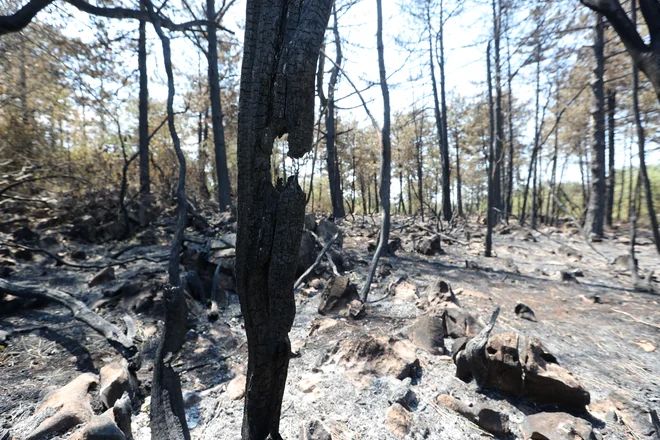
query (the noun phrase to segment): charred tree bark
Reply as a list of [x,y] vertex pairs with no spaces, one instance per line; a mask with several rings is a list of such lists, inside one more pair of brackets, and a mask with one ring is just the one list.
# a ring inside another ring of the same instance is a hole
[[[639,178],[644,187],[646,197],[647,209],[649,214],[651,227],[657,252],[660,254],[660,231],[657,218],[654,207],[652,191],[648,175],[645,158],[645,132],[642,123],[639,105],[639,78],[637,66],[633,65],[633,84],[632,84],[634,116],[637,133],[639,164]],[[632,4],[633,10],[633,23],[636,23],[635,1],[633,0]],[[631,181],[632,179],[632,160],[631,162]]]
[[[148,77],[146,40],[146,21],[141,20],[139,24],[138,51],[139,91],[138,118],[139,150],[139,176],[140,186],[139,188],[140,202],[139,214],[141,226],[145,226],[149,223],[150,197],[150,173],[149,164],[150,160],[149,145],[149,124],[148,120],[149,104]],[[144,9],[144,5],[141,1],[141,9]]]
[[493,204],[495,209],[494,216],[494,222],[499,223],[503,210],[501,180],[501,163],[503,159],[504,123],[502,104],[502,89],[501,70],[500,51],[501,29],[501,5],[500,0],[493,0],[492,4],[494,25],[493,29],[494,39],[494,55],[495,103],[494,113],[495,119],[495,136],[493,182]]
[[226,147],[223,120],[223,112],[222,107],[218,68],[217,42],[217,30],[215,24],[216,17],[215,4],[215,0],[206,0],[206,17],[209,23],[214,23],[207,26],[208,49],[207,49],[209,89],[211,105],[212,124],[214,143],[215,160],[218,190],[217,194],[220,212],[227,211],[231,206],[231,192],[227,164]]
[[383,21],[382,4],[381,0],[376,0],[377,6],[377,43],[379,74],[384,111],[383,124],[381,131],[381,181],[380,192],[382,208],[382,217],[379,241],[370,266],[369,273],[361,294],[363,302],[366,302],[372,281],[380,258],[382,254],[387,252],[390,230],[390,196],[391,162],[390,117],[390,104],[389,91],[385,67],[383,37]]
[[616,100],[616,91],[609,90],[607,97],[608,123],[608,162],[607,185],[606,223],[608,227],[612,227],[615,198],[614,196],[615,190],[615,122]]
[[507,112],[508,130],[509,134],[508,139],[509,143],[508,166],[507,185],[506,189],[505,210],[505,220],[508,224],[509,216],[512,214],[513,204],[514,160],[514,138],[513,115],[512,81],[513,77],[511,71],[511,59],[509,39],[507,37],[507,66],[508,70],[507,81],[507,87],[508,107]]
[[[606,17],[621,39],[633,61],[634,65],[646,75],[652,84],[658,100],[660,101],[660,46],[657,41],[660,36],[660,11],[657,0],[640,0],[640,7],[650,35],[650,41],[648,45],[637,30],[636,17],[630,18],[623,9],[619,0],[580,0],[584,5]],[[635,13],[635,8],[633,8],[633,16]]]
[[420,205],[421,220],[424,221],[424,197],[423,174],[423,148],[422,133],[424,121],[422,115],[422,120],[419,129],[417,123],[417,115],[415,111],[413,115],[414,119],[415,133],[415,144],[417,168],[417,195]]
[[462,195],[462,186],[460,164],[460,157],[459,134],[457,129],[455,132],[455,139],[456,161],[456,173],[457,207],[457,211],[459,218],[464,216],[463,208]]
[[[435,64],[433,56],[433,45],[430,10],[430,2],[427,5],[427,17],[430,70],[434,103],[434,112],[441,159],[442,173],[442,200],[443,216],[445,221],[449,221],[452,215],[450,195],[450,174],[448,152],[447,139],[443,125],[443,114],[441,110],[435,73]],[[440,22],[440,30],[438,36],[439,41],[443,41],[442,32],[442,16]],[[442,64],[445,61],[441,59]]]
[[[322,108],[325,108],[326,149],[328,178],[331,200],[333,216],[336,219],[345,217],[345,211],[343,203],[343,194],[337,156],[336,141],[335,116],[335,102],[334,97],[340,70],[342,59],[341,43],[339,35],[336,9],[333,8],[333,15],[334,21],[333,32],[335,43],[335,61],[330,72],[327,97],[323,92],[323,85],[321,79],[318,92]],[[319,70],[319,75],[323,74],[322,70]]]
[[167,120],[179,167],[177,194],[178,218],[171,246],[168,267],[169,284],[164,291],[165,319],[163,331],[155,356],[151,395],[151,439],[156,440],[189,440],[190,436],[185,417],[185,411],[179,376],[172,366],[172,362],[185,342],[187,317],[187,307],[184,297],[179,262],[187,216],[187,201],[185,192],[186,164],[175,125],[173,104],[175,95],[175,88],[171,57],[170,41],[161,28],[161,19],[155,11],[151,0],[144,0],[145,6],[149,13],[155,30],[161,40],[164,64],[167,76],[168,97],[167,102]]
[[598,14],[594,31],[594,42],[593,47],[596,64],[593,72],[594,76],[592,86],[593,98],[592,109],[591,176],[591,191],[584,228],[585,234],[590,234],[593,238],[602,239],[604,235],[605,201],[605,116],[604,71],[604,25],[602,16]]
[[238,222],[236,268],[236,280],[248,342],[248,371],[242,430],[243,440],[280,439],[279,426],[282,399],[286,382],[290,350],[289,334],[295,314],[294,287],[296,263],[300,245],[305,207],[305,197],[294,174],[285,183],[280,180],[274,188],[272,183],[271,158],[275,139],[288,133],[288,156],[298,159],[311,150],[314,134],[314,106],[316,65],[332,5],[332,0],[275,2],[248,0],[240,88],[238,131]]
[[487,77],[488,93],[489,121],[490,133],[488,155],[488,162],[487,215],[487,231],[485,243],[485,257],[492,257],[492,234],[495,221],[494,208],[495,197],[494,196],[494,168],[495,164],[494,139],[495,132],[494,119],[494,109],[492,88],[491,65],[491,43],[489,40],[487,48]]

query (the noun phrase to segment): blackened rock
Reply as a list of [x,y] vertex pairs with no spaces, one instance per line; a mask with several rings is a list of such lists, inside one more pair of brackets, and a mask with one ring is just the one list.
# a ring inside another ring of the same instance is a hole
[[12,236],[15,241],[22,242],[34,242],[39,239],[39,235],[26,226],[25,226],[13,232]]
[[522,303],[518,303],[515,307],[515,313],[519,318],[528,320],[533,322],[537,322],[537,318],[535,316],[534,312],[531,308],[526,305]]

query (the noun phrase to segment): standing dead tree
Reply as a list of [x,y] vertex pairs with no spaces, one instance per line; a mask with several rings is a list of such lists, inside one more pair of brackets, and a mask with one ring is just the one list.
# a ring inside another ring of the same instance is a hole
[[243,63],[241,76],[238,127],[238,220],[236,270],[237,285],[248,343],[248,368],[242,430],[243,440],[280,439],[279,426],[282,399],[286,382],[290,351],[289,333],[295,314],[293,286],[302,230],[305,205],[305,194],[298,184],[297,176],[290,176],[286,183],[280,180],[274,188],[272,183],[271,156],[275,139],[288,133],[288,156],[298,159],[311,150],[314,134],[314,107],[316,66],[332,5],[332,0],[276,2],[247,0]]
[[390,128],[390,103],[384,57],[382,4],[381,0],[377,0],[377,48],[378,54],[380,82],[383,99],[384,115],[383,126],[381,132],[381,181],[380,192],[382,211],[381,229],[378,244],[371,263],[368,275],[361,293],[362,300],[366,302],[372,281],[380,258],[383,253],[387,251],[390,229],[390,192],[391,170],[391,151]]
[[161,41],[163,56],[167,77],[168,94],[167,103],[167,122],[179,165],[177,192],[178,218],[176,228],[171,246],[168,268],[169,284],[164,293],[165,313],[165,323],[154,362],[154,370],[151,394],[151,435],[153,440],[188,440],[190,436],[185,417],[185,411],[179,378],[171,363],[185,342],[187,315],[187,307],[183,294],[183,287],[179,268],[181,250],[188,209],[185,191],[186,165],[185,157],[182,151],[179,138],[176,130],[173,105],[175,93],[174,79],[171,58],[170,40],[163,32],[160,17],[155,11],[151,0],[143,0],[156,32]]

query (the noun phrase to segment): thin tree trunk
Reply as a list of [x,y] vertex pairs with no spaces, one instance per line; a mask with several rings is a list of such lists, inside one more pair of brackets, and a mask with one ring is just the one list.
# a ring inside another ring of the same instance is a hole
[[443,210],[443,216],[446,221],[450,221],[453,215],[451,199],[451,191],[450,187],[451,177],[451,168],[449,158],[448,132],[447,121],[446,87],[445,70],[444,37],[444,1],[440,0],[439,28],[437,38],[439,53],[438,59],[439,63],[440,83],[441,116],[442,126],[442,155],[441,153],[443,171],[442,176]]
[[512,197],[513,193],[514,158],[514,139],[513,116],[512,80],[510,45],[509,39],[507,36],[507,55],[508,75],[507,79],[508,93],[508,110],[507,114],[509,137],[508,172],[508,178],[507,191],[505,205],[505,220],[508,224],[509,216],[512,212],[513,206],[513,201]]
[[[645,190],[647,209],[650,219],[650,223],[657,251],[660,255],[660,231],[657,218],[654,207],[652,191],[645,160],[645,133],[641,118],[639,104],[639,81],[638,68],[633,64],[633,103],[635,118],[635,123],[637,131],[639,166],[639,173],[638,177],[643,185]],[[633,22],[636,22],[636,12],[633,13]],[[635,1],[632,1],[633,12],[635,10]],[[632,160],[631,162],[631,179],[632,177]]]
[[336,8],[333,8],[334,25],[333,29],[336,57],[329,78],[327,100],[320,88],[319,92],[319,96],[321,100],[321,105],[326,108],[326,114],[325,123],[326,133],[325,137],[326,141],[327,163],[328,180],[332,206],[333,218],[338,219],[346,216],[343,203],[343,195],[340,180],[336,144],[335,109],[334,95],[342,60],[341,42],[338,31],[338,26]]
[[165,317],[163,332],[155,355],[151,395],[151,439],[156,440],[189,440],[190,436],[186,421],[185,412],[179,376],[170,364],[185,342],[187,315],[187,306],[183,294],[183,289],[180,273],[180,256],[187,216],[187,201],[185,192],[186,164],[175,125],[173,104],[175,95],[175,90],[169,38],[164,35],[160,23],[160,17],[154,10],[151,0],[144,0],[154,28],[161,41],[164,64],[167,76],[168,95],[167,102],[167,120],[179,167],[177,194],[178,219],[171,246],[168,267],[169,285],[164,291]]
[[533,149],[523,194],[523,202],[522,209],[520,213],[520,222],[521,226],[524,225],[527,211],[527,200],[529,189],[530,181],[536,162],[536,157],[538,153],[539,146],[540,130],[539,114],[540,112],[540,72],[541,50],[540,41],[537,41],[536,48],[536,77],[535,100],[535,127]]
[[493,177],[493,202],[495,210],[493,214],[495,222],[499,223],[503,209],[502,202],[501,175],[501,163],[503,159],[504,123],[502,104],[502,88],[501,73],[500,50],[501,28],[501,5],[500,0],[492,0],[494,27],[494,62],[495,96],[495,107],[494,111],[495,121],[495,150]]
[[286,183],[281,180],[273,188],[271,170],[273,144],[276,138],[288,133],[288,156],[298,159],[311,150],[314,136],[314,108],[316,64],[332,7],[332,0],[273,2],[247,0],[243,60],[241,72],[238,126],[238,215],[236,257],[236,283],[244,319],[248,345],[247,383],[243,415],[242,440],[282,439],[279,431],[281,407],[287,375],[291,347],[288,335],[295,316],[295,302],[293,288],[302,232],[306,197],[293,174]]
[[[224,212],[230,209],[231,205],[231,192],[227,162],[226,147],[223,120],[223,113],[218,69],[217,40],[217,28],[211,24],[207,29],[208,49],[207,49],[209,89],[211,105],[212,125],[214,142],[215,162],[218,186],[217,188],[218,194],[217,194],[220,212]],[[206,17],[209,22],[215,23],[216,19],[215,0],[206,0]]]
[[[430,9],[430,1],[427,5],[427,20],[428,34],[430,70],[433,94],[436,126],[441,160],[442,172],[442,196],[443,215],[446,221],[451,220],[451,207],[449,181],[449,167],[448,152],[446,146],[446,136],[444,136],[443,123],[443,116],[441,111],[435,74],[435,65],[433,57],[433,46]],[[438,36],[440,41],[442,32],[440,29]],[[442,30],[443,23],[441,17],[440,26]]]
[[389,91],[385,67],[383,37],[383,21],[382,4],[381,0],[376,0],[377,8],[377,43],[379,74],[384,111],[383,122],[381,133],[381,183],[380,192],[382,208],[382,220],[379,241],[374,255],[372,259],[367,279],[361,293],[362,299],[366,303],[374,275],[380,258],[383,253],[387,253],[387,249],[389,241],[390,227],[390,195],[391,161],[390,120],[390,104]]
[[487,48],[487,75],[488,95],[489,117],[490,136],[488,154],[488,169],[487,173],[488,179],[488,186],[487,190],[488,194],[487,209],[487,230],[485,248],[485,257],[492,257],[492,234],[495,220],[494,211],[494,187],[493,183],[494,175],[494,135],[495,135],[493,99],[491,73],[491,43],[489,40]]
[[457,211],[459,217],[464,217],[462,195],[462,183],[461,178],[460,157],[460,153],[459,138],[458,129],[455,132],[455,139],[456,161],[456,179],[457,201]]
[[594,70],[594,81],[592,85],[593,97],[592,119],[593,123],[592,129],[591,186],[591,190],[585,223],[585,233],[597,239],[602,239],[604,235],[604,229],[605,207],[606,203],[605,194],[605,108],[604,81],[603,82],[604,71],[604,26],[602,14],[597,14],[597,20],[594,30],[594,42],[593,47],[596,63]]
[[608,124],[608,164],[607,189],[606,223],[608,227],[612,227],[613,220],[615,184],[615,122],[616,100],[616,92],[610,89],[607,96]]
[[[147,54],[146,43],[146,21],[140,21],[139,25],[138,46],[138,63],[139,79],[138,130],[139,140],[138,144],[139,158],[139,175],[140,185],[139,189],[140,199],[139,217],[140,225],[144,227],[149,223],[150,199],[150,172],[149,165],[150,161],[149,144],[149,102],[148,79]],[[141,0],[140,6],[143,11],[146,8]]]
[[380,203],[378,193],[379,195],[379,190],[377,173],[374,173],[373,179],[374,183],[374,187],[375,207],[375,212],[379,214]]

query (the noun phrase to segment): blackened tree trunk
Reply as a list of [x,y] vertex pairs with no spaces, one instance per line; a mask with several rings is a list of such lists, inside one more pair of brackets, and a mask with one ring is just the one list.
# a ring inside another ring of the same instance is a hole
[[380,193],[382,208],[382,217],[379,241],[370,266],[369,273],[361,294],[363,302],[366,302],[372,281],[380,258],[382,254],[387,252],[390,230],[390,192],[391,170],[390,107],[389,88],[388,88],[384,57],[383,32],[383,21],[382,4],[381,0],[376,0],[377,6],[377,43],[379,74],[384,111],[383,124],[381,131],[381,180]]
[[619,0],[580,0],[584,5],[606,17],[623,42],[634,63],[649,79],[652,84],[658,100],[660,101],[660,46],[657,41],[660,36],[660,11],[656,0],[640,0],[640,7],[649,32],[648,44],[637,30],[635,16],[631,19],[623,9]]
[[452,209],[450,184],[451,180],[450,175],[451,171],[448,138],[447,116],[446,93],[445,63],[444,44],[444,5],[443,0],[440,0],[439,23],[439,27],[437,37],[437,48],[439,51],[438,58],[440,78],[440,90],[442,133],[442,155],[441,153],[443,173],[442,171],[443,215],[445,221],[451,220],[453,214]]
[[[430,9],[430,1],[427,4],[427,18],[430,70],[434,103],[434,112],[441,159],[442,173],[442,202],[443,216],[445,221],[449,221],[452,215],[450,191],[450,175],[449,158],[447,140],[443,124],[443,114],[441,110],[435,73],[435,64],[433,54],[433,44]],[[443,25],[441,16],[440,23],[440,28],[438,36],[439,44],[443,39],[442,31]],[[441,63],[444,64],[443,55],[440,55]],[[444,90],[444,78],[442,86]]]
[[[138,132],[139,138],[138,142],[139,160],[139,179],[140,183],[139,192],[140,198],[139,221],[142,226],[146,226],[149,222],[150,194],[150,172],[149,165],[150,161],[149,144],[149,124],[148,120],[149,104],[148,77],[147,59],[146,38],[146,21],[142,20],[139,23],[138,48],[139,93],[138,113]],[[141,1],[141,8],[144,9],[144,5]]]
[[174,79],[171,58],[170,41],[161,28],[161,19],[155,11],[151,0],[143,0],[155,30],[161,40],[164,64],[166,70],[168,91],[167,106],[167,120],[179,167],[177,195],[178,218],[171,246],[168,267],[169,285],[164,291],[165,319],[163,331],[155,357],[151,396],[151,439],[156,440],[189,440],[190,436],[185,417],[185,412],[179,376],[172,366],[172,362],[185,342],[187,317],[187,308],[180,273],[180,258],[187,215],[187,201],[185,192],[186,164],[175,125],[173,104],[175,95]]
[[494,208],[494,183],[493,185],[495,160],[494,155],[494,137],[495,133],[494,118],[494,109],[492,88],[491,65],[491,43],[489,40],[487,48],[487,74],[488,96],[490,137],[489,138],[488,161],[487,216],[487,230],[485,248],[485,257],[492,257],[492,234],[495,221]]
[[241,74],[238,128],[238,225],[236,254],[236,281],[248,342],[247,384],[243,418],[242,439],[249,440],[280,439],[279,428],[282,399],[286,382],[290,351],[289,333],[295,314],[293,287],[305,211],[305,195],[298,184],[296,175],[291,176],[286,183],[279,179],[276,186],[272,185],[271,160],[275,138],[288,134],[288,157],[299,158],[311,150],[314,134],[314,106],[316,65],[332,5],[332,0],[273,2],[247,0],[243,63]]
[[[231,193],[227,163],[226,147],[223,120],[223,115],[219,77],[217,47],[218,43],[217,38],[217,27],[210,24],[207,28],[208,49],[207,50],[209,91],[210,96],[216,170],[218,187],[217,188],[218,194],[217,194],[220,212],[227,211],[231,206]],[[215,23],[216,19],[215,0],[206,0],[206,13],[208,22]]]
[[377,213],[379,213],[380,202],[378,196],[379,192],[378,179],[377,173],[374,173],[373,178],[374,185],[375,211]]
[[604,74],[604,25],[602,15],[598,13],[594,30],[594,42],[593,47],[596,65],[593,72],[594,78],[592,85],[593,98],[592,109],[591,176],[591,190],[584,230],[585,234],[589,234],[594,238],[600,239],[604,236],[605,198],[605,99],[603,78]]
[[462,195],[462,186],[460,164],[460,157],[459,134],[459,129],[454,131],[455,136],[456,164],[456,184],[457,206],[457,211],[459,218],[464,216],[463,208]]
[[513,202],[514,162],[514,139],[513,116],[512,78],[513,79],[511,68],[511,59],[509,39],[507,37],[507,66],[508,70],[507,81],[507,87],[508,107],[507,112],[508,130],[509,134],[508,139],[509,144],[507,184],[506,190],[505,211],[505,220],[508,224],[509,217],[512,213],[513,206]]
[[613,219],[613,215],[615,199],[614,195],[615,191],[615,122],[616,100],[616,91],[609,90],[607,97],[608,123],[608,163],[607,188],[606,223],[608,227],[612,227]]
[[207,106],[204,112],[200,112],[198,116],[198,171],[197,176],[199,193],[201,198],[207,202],[210,197],[207,185],[207,180],[206,167],[208,160],[207,142],[208,140],[208,122],[209,110]]
[[417,121],[417,113],[414,111],[413,115],[415,132],[415,145],[417,169],[417,189],[418,193],[417,195],[420,205],[421,220],[424,221],[424,197],[423,174],[423,145],[422,134],[424,122],[422,112],[422,120],[419,127]]
[[493,0],[492,3],[494,25],[493,29],[494,55],[495,103],[494,113],[495,121],[495,134],[493,182],[493,201],[495,212],[493,213],[495,222],[499,223],[503,211],[501,181],[501,163],[503,159],[504,121],[502,103],[502,89],[500,51],[501,29],[501,4],[500,0]]
[[[642,123],[639,105],[639,77],[637,67],[633,64],[633,82],[632,86],[633,98],[633,103],[638,144],[639,168],[639,178],[644,187],[646,198],[647,208],[650,218],[650,222],[657,252],[660,254],[660,231],[656,214],[653,202],[653,197],[645,160],[645,133]],[[635,1],[633,0],[632,4],[633,10],[633,23],[636,23]],[[632,179],[632,160],[631,162],[631,181]]]
[[[341,177],[338,162],[336,143],[335,110],[335,102],[334,97],[342,60],[341,42],[339,36],[336,9],[333,9],[333,16],[334,20],[333,33],[335,41],[335,61],[331,70],[328,86],[327,99],[323,91],[322,80],[318,92],[322,108],[325,108],[326,147],[327,169],[333,216],[336,219],[346,217],[343,201],[343,193],[341,185]],[[322,69],[319,74],[323,74]]]

